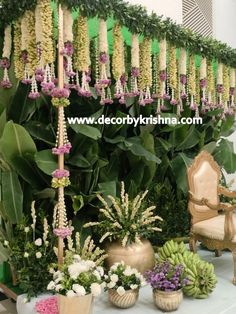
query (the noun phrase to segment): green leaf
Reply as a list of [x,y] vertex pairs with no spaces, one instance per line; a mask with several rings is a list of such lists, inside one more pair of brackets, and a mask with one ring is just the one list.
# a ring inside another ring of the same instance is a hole
[[236,169],[236,155],[234,152],[234,150],[233,143],[229,141],[226,139],[221,139],[219,145],[215,150],[215,152],[214,157],[218,164],[224,168],[227,173],[232,174],[230,173],[235,173]]
[[82,195],[75,195],[77,196],[73,196],[72,199],[73,203],[72,206],[74,210],[74,214],[75,214],[84,206],[84,202],[83,197]]
[[8,261],[8,260],[10,256],[10,254],[9,249],[5,248],[1,242],[0,245],[0,263]]
[[193,124],[188,131],[188,132],[185,138],[182,142],[176,149],[177,150],[184,150],[189,149],[193,147],[198,144],[199,140],[199,136],[198,132]]
[[106,182],[101,182],[98,184],[99,192],[100,193],[104,194],[104,196],[107,195],[111,195],[116,196],[116,181],[108,181]]
[[47,189],[44,189],[41,191],[34,193],[34,196],[38,199],[48,199],[46,198],[54,199],[55,197],[55,193],[56,195],[55,189],[49,188],[45,188]]
[[6,122],[6,110],[4,109],[0,115],[0,137],[2,136],[3,132]]
[[20,222],[22,218],[23,208],[23,195],[22,191],[17,174],[15,172],[11,171],[5,171],[7,172],[2,172],[2,196],[5,213],[12,224],[15,224]]
[[35,161],[38,167],[45,173],[49,175],[51,175],[54,170],[58,168],[58,164],[56,159],[51,150],[42,150],[44,151],[37,152],[35,155]]
[[188,189],[187,176],[187,168],[191,165],[192,161],[192,160],[183,153],[179,153],[171,162],[171,166],[176,179],[176,182],[179,188],[185,193],[187,193]]
[[25,129],[29,132],[31,136],[48,144],[53,146],[55,143],[55,138],[52,132],[52,127],[51,125],[47,125],[41,122],[37,121],[30,121],[24,125]]
[[76,154],[78,155],[74,155],[72,158],[68,159],[67,163],[71,165],[76,166],[82,168],[86,168],[91,167],[91,165],[89,161],[82,155],[80,154]]
[[170,150],[172,147],[172,145],[167,141],[159,137],[157,138],[156,139],[157,143],[161,145],[164,149],[166,152]]
[[95,140],[96,140],[102,137],[102,135],[99,129],[96,128],[88,125],[75,124],[71,124],[70,127],[77,133],[83,134],[84,135]]
[[221,136],[227,137],[231,135],[231,134],[235,132],[236,128],[235,117],[233,114],[233,116],[229,116],[225,121],[223,121],[221,129]]
[[216,142],[211,142],[209,143],[204,146],[203,146],[201,150],[204,151],[206,151],[210,153],[211,154],[212,154],[216,147]]

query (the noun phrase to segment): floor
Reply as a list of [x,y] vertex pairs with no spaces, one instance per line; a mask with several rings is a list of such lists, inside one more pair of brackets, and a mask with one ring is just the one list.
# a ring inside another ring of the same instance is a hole
[[[214,264],[216,273],[218,278],[218,283],[214,291],[207,300],[197,300],[185,297],[179,309],[174,313],[179,314],[236,314],[236,286],[233,286],[231,282],[233,273],[233,267],[232,256],[230,252],[223,252],[222,256],[218,258],[214,257],[214,253],[201,249],[197,252],[206,260]],[[158,312],[161,313],[153,304],[152,297],[152,293],[150,287],[145,287],[140,292],[140,296],[138,301],[134,307],[126,310],[122,310],[126,314],[149,314]],[[121,310],[113,307],[107,302],[107,295],[103,294],[96,302],[94,309],[93,314],[120,314]],[[16,314],[16,305],[9,300],[2,300],[2,296],[0,293],[0,314]],[[35,313],[34,311],[29,313]]]

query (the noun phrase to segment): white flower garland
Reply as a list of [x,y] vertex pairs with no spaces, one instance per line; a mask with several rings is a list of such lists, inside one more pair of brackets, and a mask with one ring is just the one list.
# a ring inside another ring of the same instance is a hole
[[180,51],[179,67],[179,74],[186,75],[187,71],[187,53],[185,48],[181,48]]
[[71,12],[67,8],[63,8],[63,18],[64,22],[63,24],[64,42],[73,42],[73,18]]
[[35,13],[35,27],[36,39],[36,43],[41,43],[43,38],[42,29],[41,12],[41,7],[39,4],[36,6]]
[[5,28],[4,33],[4,43],[2,57],[4,58],[8,58],[6,59],[10,60],[11,51],[12,47],[12,42],[11,29],[11,25],[9,25]]
[[235,73],[236,75],[235,70],[234,68],[230,68],[230,87],[236,88],[235,87]]
[[205,79],[206,79],[207,75],[207,62],[206,58],[202,58],[201,60],[200,69],[200,80]]
[[27,25],[27,14],[25,13],[22,18],[21,21],[21,49],[22,51],[26,50],[27,52],[28,48],[29,38],[29,33]]
[[167,61],[166,63],[167,57],[167,44],[166,39],[162,39],[159,44],[160,49],[159,60],[159,67],[160,71],[166,70],[166,65]]
[[217,86],[218,84],[222,85],[223,83],[223,65],[222,63],[218,63],[217,72]]
[[133,34],[132,36],[132,40],[131,57],[131,66],[135,68],[139,68],[140,64],[139,59],[139,41],[138,36],[137,34]]
[[99,32],[99,52],[103,52],[108,53],[108,47],[107,30],[107,25],[105,20],[104,19],[100,19]]

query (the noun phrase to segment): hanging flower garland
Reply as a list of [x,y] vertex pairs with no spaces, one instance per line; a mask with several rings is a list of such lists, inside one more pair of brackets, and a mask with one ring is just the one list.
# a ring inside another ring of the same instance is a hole
[[235,107],[234,101],[235,87],[235,79],[236,75],[235,70],[234,68],[230,68],[230,107],[233,108]]
[[170,103],[173,105],[177,105],[178,101],[177,100],[177,89],[178,85],[177,70],[176,50],[176,47],[171,45],[169,49],[169,86],[171,89],[171,99]]
[[[75,23],[75,28],[74,45],[75,49],[74,58],[74,65],[76,72],[76,87],[80,96],[90,97],[92,95],[90,90],[89,83],[91,79],[90,76],[90,61],[89,46],[90,44],[88,30],[88,24],[87,17],[80,15]],[[81,71],[82,81],[80,86],[80,79],[79,72]]]
[[17,79],[22,80],[24,75],[24,66],[21,60],[21,22],[22,21],[18,20],[14,23],[14,35],[13,39],[14,47],[14,72]]
[[152,61],[151,48],[152,40],[148,38],[144,38],[143,42],[140,45],[140,70],[139,83],[140,95],[139,100],[139,104],[144,106],[147,104],[151,104],[153,101],[151,94],[150,89],[152,85]]
[[206,91],[207,89],[207,97],[208,99],[207,106],[208,104],[207,109],[216,107],[215,106],[215,87],[215,83],[213,69],[212,62],[211,60],[207,60],[207,77],[208,81]]
[[3,79],[0,83],[0,85],[4,88],[11,88],[12,86],[12,84],[9,78],[8,71],[10,67],[10,61],[12,45],[11,26],[12,25],[9,25],[5,28],[4,33],[4,40],[3,49],[2,58],[0,61],[0,67],[3,68],[4,72],[3,75]]
[[191,99],[190,102],[190,107],[192,110],[196,110],[197,106],[195,102],[196,90],[196,72],[195,59],[194,55],[190,55],[189,62],[189,70],[188,87],[188,91]]
[[223,85],[224,87],[222,95],[222,99],[224,111],[224,114],[229,115],[233,113],[233,111],[230,107],[229,104],[230,88],[230,84],[229,69],[225,64],[223,67]]
[[201,101],[201,93],[200,84],[197,83],[200,81],[200,68],[198,67],[196,67],[196,73],[195,71],[196,78],[196,82],[195,86],[196,90],[195,103],[196,103],[195,116],[196,117],[198,118],[199,116],[199,108]]
[[185,99],[186,97],[186,93],[187,75],[187,52],[185,48],[181,48],[180,50],[179,67],[179,71],[180,89],[180,95],[181,99]]
[[28,52],[30,36],[28,28],[28,22],[27,20],[28,16],[27,12],[29,11],[26,11],[21,20],[21,60],[24,65],[24,76],[21,82],[25,84],[30,84],[31,82],[29,70],[29,65]]
[[60,52],[64,55],[64,59],[65,79],[65,86],[69,88],[73,88],[74,87],[73,80],[74,75],[75,77],[75,73],[73,70],[72,57],[74,52],[73,41],[73,18],[71,14],[71,13],[72,12],[65,7],[63,9],[63,28],[64,48],[62,52]]
[[168,96],[166,92],[167,74],[167,44],[166,39],[162,39],[159,44],[160,51],[159,56],[159,76],[161,84],[160,95],[161,102],[161,106],[164,106],[164,99],[170,100],[169,94]]
[[123,79],[125,75],[124,62],[124,44],[121,31],[121,27],[119,24],[115,24],[113,28],[113,47],[112,66],[112,70],[113,76],[116,81],[115,90],[115,95],[114,93],[115,98],[118,98],[120,103],[124,103],[124,84],[125,80]]
[[[72,235],[72,227],[69,226],[67,218],[66,209],[65,203],[64,194],[63,190],[59,187],[60,191],[59,197],[55,212],[56,212],[55,219],[54,223],[53,223],[55,227],[53,231],[55,235],[63,239],[67,238],[67,237]],[[63,226],[60,226],[60,222],[64,223],[63,224]]]
[[202,104],[202,108],[203,112],[205,110],[205,106],[207,102],[206,95],[207,77],[207,59],[204,57],[201,58],[200,71],[200,85],[202,93],[202,97],[201,100]]
[[100,96],[101,94],[101,99],[100,103],[101,105],[110,104],[113,102],[111,96],[111,92],[109,86],[109,85],[111,81],[108,77],[109,60],[108,49],[107,27],[107,23],[104,19],[100,19],[99,26],[99,52],[98,50],[99,56],[99,78],[98,83],[96,87],[99,91]]
[[223,65],[222,63],[218,63],[217,72],[217,89],[218,101],[218,105],[219,107],[223,107],[222,100],[222,94],[224,90],[223,83]]
[[132,35],[131,50],[131,92],[133,96],[137,96],[139,94],[138,87],[138,79],[140,72],[140,66],[139,53],[140,55],[139,48],[139,41],[137,33]]

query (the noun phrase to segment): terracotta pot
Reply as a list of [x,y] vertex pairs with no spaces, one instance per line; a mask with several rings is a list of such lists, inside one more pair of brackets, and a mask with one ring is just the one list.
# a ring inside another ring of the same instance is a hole
[[109,289],[108,293],[109,297],[109,301],[114,305],[120,308],[128,308],[133,306],[136,302],[138,298],[139,292],[139,290],[138,289],[132,290],[127,290],[124,295],[120,296],[116,291],[115,289]]
[[182,289],[178,289],[180,290],[168,292],[164,291],[154,290],[153,292],[153,296],[154,302],[158,308],[164,311],[168,312],[177,310],[179,306],[183,299],[183,294]]
[[81,296],[69,297],[62,295],[58,295],[59,313],[60,314],[92,314],[93,308],[93,298],[92,294],[87,294],[89,295]]
[[153,269],[155,261],[154,252],[153,248],[151,244],[148,240],[142,240],[142,244],[133,243],[127,246],[123,247],[120,242],[115,242],[107,244],[106,248],[106,252],[108,256],[106,260],[107,267],[110,268],[114,263],[124,261],[125,264],[129,265],[134,268],[136,268],[139,272],[143,273],[147,270]]

